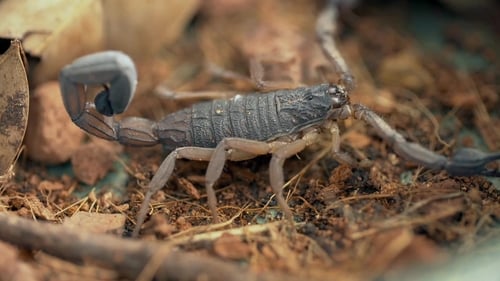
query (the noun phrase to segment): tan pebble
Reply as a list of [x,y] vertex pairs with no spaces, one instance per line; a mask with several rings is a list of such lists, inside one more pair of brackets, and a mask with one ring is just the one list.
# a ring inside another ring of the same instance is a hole
[[446,100],[446,104],[451,106],[454,107],[458,107],[468,109],[472,109],[480,102],[481,102],[480,96],[470,91],[465,91],[461,92],[457,92],[452,95],[450,95],[450,98]]
[[17,215],[22,217],[31,218],[32,218],[32,212],[25,207],[20,208],[17,212]]
[[74,173],[76,178],[80,181],[89,185],[94,185],[96,182],[104,177],[112,167],[114,160],[114,151],[110,150],[109,147],[106,147],[94,142],[90,142],[80,146],[74,153],[71,158]]
[[58,83],[53,81],[42,84],[36,88],[30,98],[30,108],[28,124],[25,140],[28,156],[32,159],[47,164],[60,164],[68,161],[75,150],[79,147],[84,136],[84,132],[72,122],[64,107]]
[[359,85],[356,89],[351,95],[352,99],[370,108],[374,111],[380,114],[388,114],[393,113],[397,105],[394,95],[389,89],[385,88],[377,88],[373,85],[366,82]]
[[41,180],[40,176],[36,174],[33,174],[28,177],[28,183],[31,185],[37,186],[41,181]]
[[78,229],[78,230],[96,234],[99,233],[122,233],[126,218],[126,216],[122,214],[91,213],[79,211],[74,214],[70,217],[65,218],[63,225],[64,225]]

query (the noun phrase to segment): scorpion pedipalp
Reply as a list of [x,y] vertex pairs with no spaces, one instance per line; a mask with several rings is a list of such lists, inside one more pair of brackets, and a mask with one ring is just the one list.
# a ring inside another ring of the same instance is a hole
[[130,57],[121,52],[115,51],[107,51],[81,57],[62,69],[59,77],[64,103],[69,114],[73,120],[79,118],[85,110],[86,96],[80,94],[79,85],[90,86],[94,86],[107,85],[106,89],[98,95],[96,108],[100,109],[99,113],[104,114],[108,116],[124,112],[128,106],[134,95],[137,82],[137,75],[135,66]]
[[[134,95],[137,82],[137,74],[135,66],[131,58],[122,52],[114,51],[106,51],[85,56],[76,60],[62,69],[59,78],[64,105],[73,122],[84,130],[94,135],[105,139],[118,141],[124,144],[145,146],[157,144],[156,123],[148,119],[135,117],[124,118],[120,121],[114,120],[114,115],[124,112],[127,108]],[[87,87],[100,87],[104,88],[96,97],[93,103],[87,101]]]
[[500,159],[500,152],[486,153],[473,148],[459,148],[452,157],[448,159],[424,147],[419,144],[406,141],[404,137],[387,124],[384,120],[371,110],[363,105],[355,104],[353,107],[355,117],[364,121],[374,128],[379,136],[389,143],[393,148],[397,154],[405,159],[435,170],[446,170],[450,175],[459,176],[468,176],[479,175],[496,177],[500,177],[500,170],[496,169],[491,169],[486,167],[491,163]]
[[488,165],[496,161],[500,160],[500,152],[486,153],[477,149],[471,148],[459,148],[446,164],[445,168],[448,173],[452,175],[465,176],[480,175],[492,177],[500,177],[500,169],[488,168]]

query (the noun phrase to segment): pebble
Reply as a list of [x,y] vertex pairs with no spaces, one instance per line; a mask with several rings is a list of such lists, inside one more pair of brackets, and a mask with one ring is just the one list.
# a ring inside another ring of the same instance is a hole
[[88,185],[93,185],[106,176],[112,167],[114,160],[114,152],[108,146],[102,145],[96,142],[90,142],[80,146],[71,157],[71,161],[75,177],[80,181]]
[[84,136],[84,132],[73,123],[70,118],[64,107],[60,91],[59,84],[55,81],[51,81],[40,85],[34,90],[30,98],[30,107],[27,130],[25,140],[26,149],[28,157],[34,160],[42,163],[51,165],[64,163],[69,160],[71,156],[81,144],[82,140]]

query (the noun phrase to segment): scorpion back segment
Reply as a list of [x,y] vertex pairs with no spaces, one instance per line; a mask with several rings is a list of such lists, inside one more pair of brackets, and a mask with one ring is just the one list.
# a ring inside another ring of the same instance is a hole
[[[151,181],[137,220],[138,227],[145,218],[151,196],[165,185],[173,171],[176,159],[182,158],[196,160],[209,161],[206,176],[206,184],[209,206],[215,219],[217,218],[215,194],[212,187],[220,175],[226,160],[241,160],[268,153],[273,155],[270,164],[270,181],[278,202],[286,217],[291,218],[292,213],[283,197],[281,189],[284,182],[282,167],[285,159],[299,152],[316,140],[319,133],[329,131],[332,135],[334,157],[342,162],[352,163],[349,158],[339,152],[339,131],[335,121],[352,117],[365,121],[374,128],[379,136],[388,142],[401,157],[432,169],[443,169],[452,175],[463,176],[477,175],[500,176],[500,170],[486,168],[487,164],[500,159],[500,153],[484,153],[475,149],[460,149],[450,160],[415,143],[408,142],[373,111],[359,104],[350,104],[346,89],[342,86],[327,84],[260,94],[237,96],[229,100],[218,100],[197,104],[169,115],[157,122],[141,118],[131,117],[118,121],[95,108],[95,103],[104,103],[98,106],[107,112],[120,113],[128,106],[135,86],[135,68],[131,60],[122,53],[114,52],[105,52],[87,56],[64,68],[61,73],[60,80],[63,98],[68,112],[76,124],[89,133],[128,145],[151,145],[161,143],[170,153],[163,162]],[[86,90],[83,95],[78,88],[88,85],[108,85],[101,94],[107,99],[97,99],[94,103],[86,101]],[[121,93],[115,89],[126,89]],[[136,226],[135,233],[140,230]]]

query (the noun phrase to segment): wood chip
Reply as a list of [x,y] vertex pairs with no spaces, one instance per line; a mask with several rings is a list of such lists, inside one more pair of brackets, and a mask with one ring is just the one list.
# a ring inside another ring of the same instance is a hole
[[66,219],[63,224],[69,226],[77,228],[83,231],[94,233],[122,233],[126,218],[123,214],[105,214],[99,213],[77,212],[73,216]]

